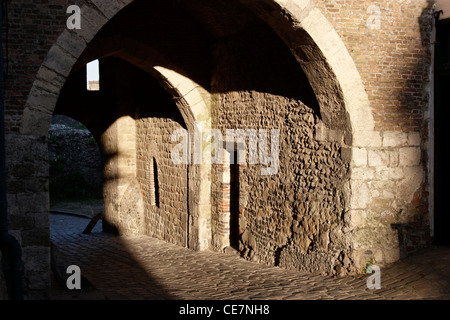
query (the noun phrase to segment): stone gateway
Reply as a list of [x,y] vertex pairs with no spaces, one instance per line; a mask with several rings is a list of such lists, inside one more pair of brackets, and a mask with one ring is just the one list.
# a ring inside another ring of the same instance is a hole
[[[42,3],[19,0],[2,4],[9,20],[3,24],[5,52],[5,109],[7,208],[8,231],[20,245],[23,263],[23,285],[25,299],[44,299],[51,283],[50,250],[48,131],[54,115],[65,115],[82,123],[93,135],[102,155],[104,232],[116,232],[122,236],[146,235],[194,250],[238,252],[243,259],[288,269],[333,276],[363,274],[367,265],[384,266],[403,258],[410,252],[431,245],[435,236],[433,200],[433,63],[434,1],[223,0],[155,1],[134,0],[46,1]],[[87,63],[99,61],[99,79],[94,90],[86,90]],[[228,139],[226,132],[244,132],[243,139]],[[9,276],[0,272],[0,284]],[[200,129],[202,143],[195,143]],[[194,310],[207,316],[210,310]],[[181,310],[189,314],[191,306]]]

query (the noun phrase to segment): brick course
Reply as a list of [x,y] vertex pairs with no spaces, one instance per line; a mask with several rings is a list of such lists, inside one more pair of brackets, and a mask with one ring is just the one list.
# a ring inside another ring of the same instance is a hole
[[[347,47],[360,73],[371,103],[375,124],[375,129],[381,131],[389,131],[420,132],[423,125],[423,115],[428,106],[428,90],[430,63],[431,9],[432,1],[411,0],[399,1],[364,1],[342,0],[327,1],[319,0],[315,3],[326,16],[338,33]],[[367,25],[368,19],[377,12],[368,10],[372,6],[377,6],[380,10],[380,28],[371,30]]]

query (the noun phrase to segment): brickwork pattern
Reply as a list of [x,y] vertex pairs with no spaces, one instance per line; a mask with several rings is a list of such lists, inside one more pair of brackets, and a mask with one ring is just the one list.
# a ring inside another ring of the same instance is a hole
[[[428,107],[428,93],[429,77],[431,59],[430,54],[431,18],[431,11],[432,1],[418,0],[392,1],[382,1],[374,0],[364,1],[342,0],[327,1],[319,0],[315,2],[336,30],[347,47],[360,73],[371,103],[373,112],[376,130],[387,131],[421,132],[424,118],[424,112]],[[379,28],[370,28],[370,24],[375,24],[379,18]]]
[[[137,120],[137,152],[138,170],[137,174],[138,180],[143,190],[143,196],[145,204],[145,211],[144,234],[182,246],[187,246],[188,206],[188,188],[187,165],[175,165],[170,157],[174,145],[171,140],[172,132],[178,129],[182,129],[181,125],[175,121],[170,119],[145,118]],[[154,202],[155,197],[154,162],[156,162],[159,197],[159,206]]]

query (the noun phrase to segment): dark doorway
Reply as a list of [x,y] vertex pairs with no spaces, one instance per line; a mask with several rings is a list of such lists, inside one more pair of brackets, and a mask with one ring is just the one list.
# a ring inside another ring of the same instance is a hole
[[239,238],[240,234],[239,229],[239,170],[238,155],[238,151],[233,151],[230,155],[230,246],[236,249],[239,249]]
[[103,211],[103,178],[102,174],[103,170],[103,163],[100,150],[96,139],[85,125],[70,117],[56,114],[54,115],[49,129],[48,138],[49,164],[49,181],[50,209],[53,211],[67,211],[92,216]]
[[434,186],[434,243],[440,245],[450,245],[450,212],[447,206],[446,200],[448,189],[449,168],[447,159],[448,133],[446,126],[449,118],[450,98],[450,18],[442,21],[437,22],[436,39],[435,84],[435,95],[434,118],[435,124],[434,128],[435,132],[435,145]]

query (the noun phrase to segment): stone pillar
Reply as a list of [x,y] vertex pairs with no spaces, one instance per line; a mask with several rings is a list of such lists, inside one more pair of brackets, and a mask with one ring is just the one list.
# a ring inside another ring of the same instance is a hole
[[9,134],[6,138],[6,152],[8,205],[9,233],[18,240],[22,248],[22,258],[24,265],[24,294],[26,299],[44,299],[50,284],[50,259],[49,206],[49,193],[48,149],[46,141],[42,138],[17,134]]
[[421,164],[421,138],[419,133],[415,132],[408,133],[391,131],[380,133],[378,141],[370,146],[355,146],[352,150],[351,198],[350,213],[353,231],[353,243],[355,264],[360,271],[367,263],[388,264],[396,261],[404,254],[408,247],[426,245],[426,236],[413,245],[410,235],[406,234],[407,230],[414,232],[414,226],[423,214],[419,215],[415,205],[420,194],[424,183],[425,172]]
[[[104,204],[105,231],[117,231],[120,233],[140,233],[143,221],[143,204],[142,195],[136,177],[136,135],[135,120],[130,117],[126,116],[118,119],[104,132],[101,138],[102,149],[106,158],[104,172],[105,179],[104,190]],[[133,201],[129,201],[130,194],[137,198]]]

